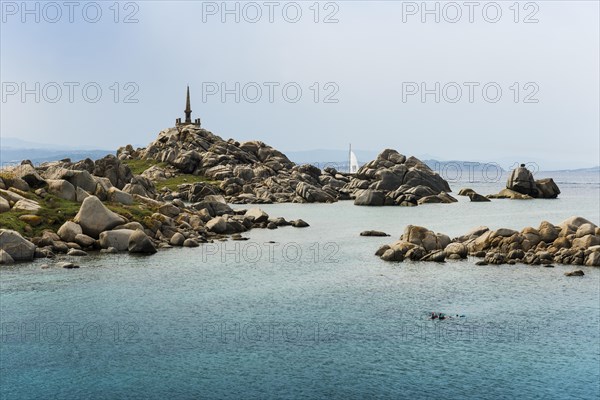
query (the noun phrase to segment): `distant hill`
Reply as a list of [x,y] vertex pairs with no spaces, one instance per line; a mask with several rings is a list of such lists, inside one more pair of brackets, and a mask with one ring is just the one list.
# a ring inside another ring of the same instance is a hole
[[21,162],[21,161],[26,159],[31,161],[35,164],[69,158],[73,161],[78,161],[87,158],[95,160],[103,157],[109,154],[115,154],[115,151],[111,150],[56,150],[34,149],[26,149],[6,148],[3,146],[0,150],[0,166],[4,166]]

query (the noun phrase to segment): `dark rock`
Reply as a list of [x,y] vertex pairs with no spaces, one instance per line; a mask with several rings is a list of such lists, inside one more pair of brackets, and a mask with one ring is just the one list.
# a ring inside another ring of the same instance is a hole
[[368,189],[364,191],[355,199],[354,204],[362,206],[383,206],[385,202],[385,196],[384,192],[375,190]]
[[292,226],[298,228],[302,228],[311,226],[308,223],[301,219],[297,219],[297,220],[290,221]]
[[585,275],[583,271],[581,270],[573,270],[575,271],[565,272],[564,276],[583,276]]
[[360,233],[360,236],[367,236],[382,237],[391,236],[385,232],[372,230],[367,230]]

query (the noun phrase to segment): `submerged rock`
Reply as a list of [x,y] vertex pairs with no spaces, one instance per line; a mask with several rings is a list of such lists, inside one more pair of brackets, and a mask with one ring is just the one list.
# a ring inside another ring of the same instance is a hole
[[581,270],[573,270],[575,271],[565,272],[564,276],[583,276],[585,275],[583,271]]
[[360,236],[379,237],[383,237],[390,236],[390,235],[386,233],[381,231],[372,230],[368,230],[360,233]]

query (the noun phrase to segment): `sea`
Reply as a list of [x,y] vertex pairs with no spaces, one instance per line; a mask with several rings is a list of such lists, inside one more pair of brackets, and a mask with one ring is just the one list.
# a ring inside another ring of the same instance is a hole
[[[600,395],[600,268],[558,265],[551,267],[523,265],[475,266],[475,259],[442,263],[384,262],[373,254],[380,246],[397,240],[408,224],[419,225],[455,237],[483,224],[491,229],[537,227],[543,219],[556,224],[571,216],[581,216],[600,225],[600,181],[598,173],[563,173],[551,174],[563,193],[555,200],[497,200],[476,204],[459,195],[455,204],[432,204],[415,207],[359,207],[346,200],[331,204],[276,204],[259,206],[270,215],[308,221],[309,228],[256,229],[243,234],[249,240],[209,243],[196,248],[166,249],[152,256],[94,255],[76,259],[81,269],[41,268],[45,260],[0,268],[0,399],[372,399],[598,399]],[[454,195],[463,187],[471,187],[483,195],[497,192],[505,185],[506,177],[450,182]],[[363,230],[382,230],[391,237],[361,237]],[[567,278],[564,273],[580,267],[586,275]],[[443,320],[429,320],[431,311],[449,316]]]

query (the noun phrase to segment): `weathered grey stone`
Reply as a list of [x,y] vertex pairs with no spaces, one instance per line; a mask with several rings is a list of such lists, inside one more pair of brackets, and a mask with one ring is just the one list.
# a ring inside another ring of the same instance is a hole
[[93,246],[96,242],[96,240],[91,237],[84,234],[78,234],[74,237],[73,241],[81,246],[85,248]]
[[73,256],[77,257],[86,256],[88,255],[85,251],[77,249],[71,248],[67,253],[68,256]]
[[130,235],[128,245],[128,249],[130,253],[149,254],[155,254],[157,251],[154,245],[150,239],[143,231],[138,229]]
[[537,197],[542,198],[555,198],[561,193],[560,190],[551,177],[546,179],[536,180],[535,183],[537,191]]
[[3,213],[11,210],[10,204],[4,197],[0,197],[0,213]]
[[532,197],[537,197],[538,193],[537,189],[532,173],[523,165],[513,170],[509,176],[506,184],[506,188],[522,194],[528,195]]
[[127,205],[132,205],[134,201],[132,195],[120,190],[115,187],[113,187],[108,190],[107,195],[107,199],[109,202],[113,202],[122,204]]
[[261,223],[267,221],[269,217],[267,213],[263,211],[259,208],[255,207],[255,208],[248,209],[244,215],[244,216],[249,218],[255,223]]
[[41,207],[38,202],[28,199],[20,199],[22,200],[19,200],[13,205],[12,210],[14,211],[18,211],[27,212],[32,214],[36,214],[41,208]]
[[199,243],[194,239],[189,238],[191,239],[186,239],[183,244],[183,247],[187,247],[190,248],[195,247],[199,247]]
[[129,239],[134,231],[125,229],[120,230],[102,232],[100,235],[99,243],[102,248],[107,249],[111,247],[115,248],[118,251],[127,251],[129,247]]
[[96,196],[90,196],[84,200],[78,213],[73,220],[82,227],[83,233],[94,238],[98,238],[100,233],[113,228],[124,223],[125,221],[122,217],[106,208]]
[[171,238],[169,242],[172,246],[182,246],[186,239],[184,235],[178,232],[176,232]]
[[162,214],[172,218],[178,216],[181,212],[180,208],[171,203],[167,203],[160,206],[159,211]]
[[468,253],[468,251],[467,246],[462,243],[455,242],[447,245],[444,249],[445,253],[449,256],[452,255],[456,255],[460,257],[461,258],[466,258]]
[[227,221],[222,217],[215,217],[206,223],[205,227],[210,231],[218,234],[222,234],[226,232],[227,230]]
[[0,264],[4,264],[7,265],[12,264],[15,262],[11,255],[9,253],[2,249],[0,249]]
[[67,221],[60,227],[57,233],[61,240],[67,242],[71,242],[75,241],[76,236],[83,233],[81,226],[71,221]]
[[53,194],[60,198],[71,201],[75,201],[77,199],[75,187],[69,182],[65,180],[61,179],[49,179],[47,181],[48,185],[47,189],[49,193]]
[[3,250],[11,256],[16,261],[28,261],[33,260],[35,252],[36,246],[21,236],[18,232],[11,230],[0,229],[0,250]]
[[380,191],[368,189],[364,190],[355,200],[353,204],[363,206],[383,206],[385,203],[385,195],[383,191]]
[[297,220],[290,221],[290,222],[293,227],[300,228],[308,227],[310,226],[308,223],[301,219],[297,219]]

